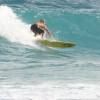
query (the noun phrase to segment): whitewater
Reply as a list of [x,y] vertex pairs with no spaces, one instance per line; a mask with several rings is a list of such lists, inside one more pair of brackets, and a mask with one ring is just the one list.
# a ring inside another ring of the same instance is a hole
[[21,21],[18,17],[17,15],[16,17],[16,15],[11,8],[10,8],[6,6],[0,6],[0,23],[1,21],[0,26],[0,34],[1,32],[0,36],[4,37],[10,41],[12,42],[16,42],[32,46],[34,46],[34,40],[35,38],[33,33],[32,35],[32,33],[29,29],[30,27],[31,26]]

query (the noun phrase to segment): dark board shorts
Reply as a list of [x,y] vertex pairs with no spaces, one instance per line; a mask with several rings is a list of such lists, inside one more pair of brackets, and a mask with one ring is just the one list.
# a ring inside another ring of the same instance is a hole
[[36,24],[35,24],[31,25],[31,27],[32,32],[34,32],[36,34],[40,34],[44,33],[44,29],[43,31],[42,29],[38,28]]

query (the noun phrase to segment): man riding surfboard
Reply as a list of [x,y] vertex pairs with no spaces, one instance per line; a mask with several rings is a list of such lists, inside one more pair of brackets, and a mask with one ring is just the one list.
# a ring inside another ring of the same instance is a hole
[[49,34],[50,36],[51,34],[48,30],[44,20],[42,19],[39,20],[39,21],[32,25],[31,24],[30,30],[31,28],[31,31],[35,33],[35,38],[37,35],[41,35],[42,37],[42,39],[45,32]]

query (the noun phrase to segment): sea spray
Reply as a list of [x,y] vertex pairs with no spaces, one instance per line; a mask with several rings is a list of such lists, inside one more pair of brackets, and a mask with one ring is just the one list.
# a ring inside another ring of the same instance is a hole
[[30,29],[30,25],[29,25],[25,23],[21,20],[19,18],[10,7],[4,6],[0,6],[0,36],[4,37],[11,41],[12,42],[16,42],[27,45],[33,46],[35,45],[34,40],[34,35],[35,34],[31,33]]

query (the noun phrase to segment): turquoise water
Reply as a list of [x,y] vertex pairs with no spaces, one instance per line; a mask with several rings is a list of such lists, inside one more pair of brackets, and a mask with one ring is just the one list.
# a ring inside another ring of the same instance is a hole
[[[0,0],[0,100],[99,100],[100,98],[100,40],[100,34],[99,36],[100,30],[100,1],[92,0],[78,0],[80,1],[72,0],[21,0]],[[60,49],[56,48],[51,48],[43,46],[37,45],[35,41],[34,34],[30,30],[30,25],[35,22],[41,18],[45,19],[50,31],[53,33],[52,35],[54,39],[64,41],[72,41],[76,43],[76,46],[73,48]]]

